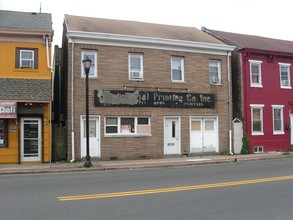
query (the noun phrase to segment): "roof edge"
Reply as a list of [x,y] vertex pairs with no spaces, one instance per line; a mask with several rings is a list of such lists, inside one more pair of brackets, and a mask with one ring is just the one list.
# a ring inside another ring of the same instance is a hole
[[77,43],[78,42],[89,43],[94,41],[105,44],[110,45],[114,43],[119,44],[132,44],[132,46],[151,47],[149,46],[155,47],[159,47],[159,49],[171,47],[181,48],[185,50],[189,48],[192,49],[198,49],[221,52],[229,52],[234,50],[235,46],[219,44],[207,43],[201,42],[187,41],[171,39],[146,37],[140,36],[125,35],[117,34],[102,33],[92,32],[72,31],[68,30],[67,35],[69,42],[73,42]]

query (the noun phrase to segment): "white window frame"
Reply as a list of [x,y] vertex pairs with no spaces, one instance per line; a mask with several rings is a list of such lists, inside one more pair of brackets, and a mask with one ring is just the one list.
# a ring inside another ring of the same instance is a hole
[[[291,64],[285,63],[279,63],[280,79],[280,87],[283,89],[292,89],[291,85],[290,76],[290,68]],[[288,71],[287,72],[287,80],[282,80],[282,67],[286,67]]]
[[[209,65],[210,79],[210,83],[214,85],[218,85],[221,84],[221,61],[219,60],[209,60]],[[211,73],[211,67],[216,67],[217,69],[217,76],[212,76]],[[211,65],[215,64],[214,65],[214,66]]]
[[[250,86],[252,87],[256,87],[261,88],[263,87],[262,82],[262,74],[261,69],[262,69],[261,67],[262,61],[253,60],[249,60],[250,64]],[[252,77],[252,65],[256,65],[258,66],[259,76],[259,81],[258,83],[254,83]]]
[[[273,134],[277,135],[280,134],[284,134],[284,120],[283,113],[284,105],[272,105],[272,111],[273,127]],[[281,119],[281,129],[279,130],[275,130],[275,119],[274,115],[275,117],[274,111],[278,109],[279,111],[280,109]]]
[[[171,56],[171,78],[172,82],[184,82],[184,57],[178,56]],[[173,78],[173,62],[176,60],[174,59],[178,60],[179,58],[180,62],[181,78],[181,80],[177,80]]]
[[[82,61],[88,56],[92,61],[90,70],[89,74],[89,78],[96,78],[98,77],[97,70],[98,65],[97,60],[97,51],[93,50],[82,50],[81,53],[81,77],[84,78],[85,78],[85,73]],[[92,59],[90,58],[95,57]]]
[[[34,50],[27,50],[29,49],[22,50],[21,48],[20,53],[20,59],[19,63],[20,62],[19,64],[20,68],[29,68],[34,69],[35,62],[34,59]],[[32,58],[31,59],[25,58],[22,57],[22,53],[25,52],[27,52],[25,53],[30,52],[32,54]],[[23,61],[29,61],[30,65],[31,66],[27,66],[23,65]]]
[[[129,74],[129,80],[143,80],[143,54],[139,53],[129,53],[128,58]],[[139,70],[135,70],[131,68],[132,64],[131,66],[131,58],[139,58],[140,62],[140,68]]]
[[[264,135],[263,124],[264,123],[263,116],[263,111],[264,105],[262,104],[252,104],[250,105],[251,109],[251,131],[252,135]],[[253,110],[255,109],[259,109],[260,111],[260,118],[261,122],[260,129],[261,127],[260,131],[256,131],[252,130],[254,129],[253,122],[254,120],[253,115]]]
[[[113,136],[150,136],[151,134],[151,124],[150,117],[146,116],[108,116],[104,118],[104,133],[106,137]],[[128,132],[124,130],[123,129],[121,125],[122,124],[121,121],[123,118],[133,118],[134,120],[134,129],[132,133],[132,131]],[[117,133],[107,133],[107,132],[106,128],[109,126],[116,126],[117,128]],[[113,118],[117,119],[117,124],[113,125],[115,124],[108,125],[107,122],[107,118]],[[147,118],[148,120],[148,124],[139,124],[138,119],[142,119],[140,118]],[[144,129],[142,128],[146,128],[149,131],[145,132],[139,132],[139,128]]]

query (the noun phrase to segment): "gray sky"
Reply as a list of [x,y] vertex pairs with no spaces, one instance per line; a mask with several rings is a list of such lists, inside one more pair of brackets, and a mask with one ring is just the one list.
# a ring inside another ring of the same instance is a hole
[[62,26],[65,13],[67,14],[94,17],[147,22],[154,23],[195,27],[199,29],[203,26],[212,29],[230,32],[254,35],[293,41],[293,0],[287,0],[270,1],[266,0],[176,0],[96,0],[74,1],[72,0],[0,0],[0,10],[6,10],[32,12],[39,12],[41,2],[43,12],[52,14],[54,34],[54,43],[60,46],[62,38]]

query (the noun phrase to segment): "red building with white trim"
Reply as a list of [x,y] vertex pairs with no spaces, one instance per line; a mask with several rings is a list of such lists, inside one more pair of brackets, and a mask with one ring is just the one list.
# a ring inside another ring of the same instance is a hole
[[293,145],[293,129],[291,129],[293,122],[293,78],[292,74],[293,62],[293,42],[256,36],[223,32],[221,31],[210,30],[203,28],[203,31],[219,39],[228,44],[236,46],[232,56],[233,108],[234,118],[243,119],[244,131],[250,138],[250,152],[283,151],[291,150]]

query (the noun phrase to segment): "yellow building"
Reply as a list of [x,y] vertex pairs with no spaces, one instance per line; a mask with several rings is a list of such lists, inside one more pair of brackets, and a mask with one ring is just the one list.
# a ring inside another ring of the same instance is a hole
[[51,44],[53,35],[51,14],[43,13],[33,13],[9,11],[0,10],[0,16],[1,20],[0,25],[0,164],[9,163],[38,163],[49,162],[51,157],[51,71]]

